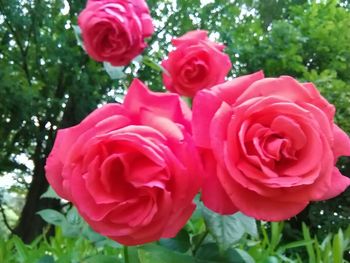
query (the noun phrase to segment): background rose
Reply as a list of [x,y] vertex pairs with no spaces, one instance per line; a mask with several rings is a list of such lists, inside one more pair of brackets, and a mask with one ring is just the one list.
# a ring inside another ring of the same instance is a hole
[[350,183],[350,179],[341,175],[335,165],[338,157],[342,155],[350,155],[350,139],[333,121],[335,108],[325,100],[312,83],[301,84],[291,77],[264,78],[262,71],[251,75],[244,76],[214,87],[210,90],[199,91],[194,100],[193,111],[193,130],[196,143],[203,148],[203,157],[207,172],[203,190],[203,201],[210,209],[223,214],[239,210],[248,215],[259,219],[273,221],[287,219],[301,211],[311,201],[323,200],[336,196],[346,189]]
[[136,80],[132,83],[123,105],[108,104],[95,111],[77,126],[59,131],[52,151],[47,161],[46,170],[47,179],[59,195],[73,202],[83,217],[94,230],[123,244],[134,245],[157,240],[162,237],[174,237],[190,217],[195,207],[192,201],[200,186],[201,169],[198,154],[190,135],[190,109],[174,94],[150,93],[140,81]]
[[152,35],[154,30],[148,7],[145,1],[141,0],[123,1],[125,0],[89,0],[86,7],[81,13],[78,18],[78,23],[81,29],[84,46],[88,54],[94,59],[98,61],[106,61],[115,66],[123,66],[129,64],[131,60],[141,53],[146,46],[144,39]]
[[205,88],[209,88],[216,84],[222,83],[232,66],[228,55],[224,54],[222,51],[226,46],[212,42],[208,38],[208,31],[198,30],[196,31],[192,31],[179,38],[172,40],[172,43],[177,49],[169,53],[169,57],[162,62],[162,66],[168,71],[163,74],[163,81],[165,86],[169,91],[178,93],[185,96],[193,97],[197,91]]

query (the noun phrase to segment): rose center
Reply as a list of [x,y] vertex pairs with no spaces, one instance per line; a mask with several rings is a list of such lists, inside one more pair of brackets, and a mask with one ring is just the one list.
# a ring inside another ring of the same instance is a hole
[[183,79],[187,81],[188,82],[199,82],[203,80],[205,78],[208,71],[207,64],[206,66],[205,62],[197,59],[192,59],[194,60],[189,61],[184,67],[181,73]]
[[294,159],[295,157],[295,152],[291,146],[291,144],[289,140],[285,138],[283,138],[279,135],[277,134],[273,134],[262,139],[261,148],[263,153],[266,158],[272,159],[276,161],[280,161],[283,158]]

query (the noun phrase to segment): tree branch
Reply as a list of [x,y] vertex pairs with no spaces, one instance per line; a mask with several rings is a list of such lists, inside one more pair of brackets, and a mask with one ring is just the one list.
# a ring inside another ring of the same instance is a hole
[[6,227],[11,233],[12,235],[14,232],[14,231],[12,227],[10,225],[7,218],[5,211],[4,207],[3,209],[2,200],[0,203],[0,211],[2,215],[3,221]]
[[5,17],[4,21],[7,27],[12,34],[17,45],[20,51],[20,53],[22,57],[22,68],[24,71],[29,85],[31,86],[31,80],[28,67],[27,60],[27,54],[25,49],[24,49],[19,37],[16,31],[9,21],[8,16],[9,15],[5,15],[5,10],[4,5],[2,0],[0,0],[0,12],[4,14],[5,16]]

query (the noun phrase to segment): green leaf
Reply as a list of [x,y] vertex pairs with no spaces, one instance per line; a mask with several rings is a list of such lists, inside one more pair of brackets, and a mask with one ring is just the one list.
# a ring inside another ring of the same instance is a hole
[[76,237],[80,236],[81,232],[81,227],[76,225],[72,225],[66,221],[60,225],[62,229],[62,232],[63,236],[68,237]]
[[106,237],[103,236],[97,233],[93,230],[87,225],[83,228],[83,235],[92,242],[97,243],[95,242],[99,242],[105,240]]
[[73,205],[72,207],[68,212],[66,218],[67,218],[67,222],[70,224],[75,225],[80,225],[82,222],[82,220],[77,210]]
[[212,242],[214,240],[212,236],[208,235],[209,233],[209,231],[205,231],[198,234],[192,235],[191,240],[192,245],[197,248],[202,244],[205,243]]
[[341,229],[339,229],[338,233],[334,236],[333,241],[333,262],[336,263],[342,263],[343,261],[343,246],[344,248],[343,241],[343,233]]
[[331,234],[328,234],[327,236],[322,242],[320,246],[321,250],[322,250],[322,254],[321,258],[323,259],[324,263],[328,263],[332,261],[330,258],[330,256],[332,253],[332,248],[331,244],[332,238]]
[[264,262],[265,263],[279,263],[280,262],[277,257],[273,256],[269,256]]
[[218,245],[215,243],[209,243],[202,246],[201,246],[196,255],[196,258],[200,260],[200,262],[221,263],[221,262],[230,263],[254,263],[254,259],[246,252],[240,249],[234,249],[230,248],[224,251],[220,252]]
[[115,263],[122,262],[122,260],[117,258],[118,257],[113,256],[101,255],[97,255],[88,258],[82,261],[82,263]]
[[55,263],[55,261],[53,257],[49,255],[44,255],[46,256],[41,257],[38,261],[37,263]]
[[224,262],[237,263],[255,263],[254,259],[246,252],[240,249],[236,249],[238,248],[234,249],[229,249],[226,254],[226,260],[228,260]]
[[21,262],[26,262],[27,260],[27,253],[28,251],[25,245],[21,239],[19,237],[15,236],[14,236],[12,240],[13,243],[15,247],[17,252],[16,255],[18,261]]
[[57,211],[52,209],[43,209],[45,210],[38,211],[37,214],[40,215],[43,219],[44,220],[50,224],[58,226],[62,225],[66,220],[64,215]]
[[154,70],[159,72],[163,72],[169,75],[169,74],[166,69],[165,69],[160,65],[154,61],[149,57],[147,56],[143,56],[143,61],[142,59],[143,64],[144,64]]
[[159,241],[160,245],[161,245],[171,250],[182,252],[184,253],[185,252],[189,250],[191,244],[190,243],[190,239],[188,234],[186,230],[182,229],[176,236],[176,237],[169,239],[160,239]]
[[244,228],[245,232],[249,234],[253,237],[258,237],[258,233],[256,221],[254,218],[250,217],[247,216],[239,212],[233,215],[238,219]]
[[276,250],[275,249],[278,245],[279,244],[282,237],[283,226],[284,226],[283,222],[272,222],[271,225],[271,235],[270,250],[272,251]]
[[243,217],[241,215],[237,216],[236,214],[232,215],[225,216],[217,214],[209,210],[202,205],[202,212],[208,229],[210,233],[216,240],[221,248],[225,250],[240,240],[246,231],[246,227],[244,225],[241,221]]
[[172,251],[160,246],[151,244],[153,245],[147,245],[143,246],[138,249],[138,253],[139,259],[141,263],[181,263],[195,263],[195,261],[193,257],[175,252]]
[[81,30],[79,26],[77,25],[72,25],[72,29],[73,28],[76,39],[78,45],[84,48],[83,43],[82,37],[81,34]]
[[123,71],[124,69],[124,67],[117,67],[113,66],[109,63],[107,62],[103,62],[103,65],[105,70],[108,74],[112,80],[121,79],[125,77],[125,75]]
[[141,263],[139,257],[138,251],[138,247],[134,246],[130,247],[128,247],[128,255],[129,263]]
[[315,241],[314,245],[315,249],[316,262],[322,262],[322,252],[321,247],[316,237],[315,236],[314,243]]
[[[309,262],[312,263],[316,263],[314,248],[313,248],[312,244],[308,244],[307,246],[306,244],[307,251],[309,258]],[[302,225],[302,230],[305,241],[314,241],[311,238],[309,230],[304,222]]]
[[202,260],[210,261],[211,262],[215,262],[218,260],[222,260],[219,249],[218,245],[215,243],[208,243],[203,245],[201,245],[196,254],[196,258]]
[[68,211],[66,216],[66,220],[60,225],[62,229],[62,232],[63,236],[68,237],[77,237],[81,235],[82,231],[82,229],[85,223],[84,222],[81,218],[77,211],[77,210],[73,205]]
[[46,192],[41,195],[40,198],[43,199],[41,198],[46,198],[61,199],[52,188],[53,187],[49,186]]
[[286,250],[299,247],[305,246],[312,245],[312,243],[315,241],[310,240],[308,241],[304,240],[300,240],[300,241],[291,242],[285,245],[279,247],[278,251],[282,253]]
[[95,242],[95,246],[98,247],[104,247],[108,246],[114,248],[122,248],[122,245],[113,240],[109,239],[110,238],[105,238],[105,239]]

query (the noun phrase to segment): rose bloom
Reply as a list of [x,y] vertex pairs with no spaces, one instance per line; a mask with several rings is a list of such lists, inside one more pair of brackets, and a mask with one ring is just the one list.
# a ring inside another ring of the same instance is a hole
[[152,23],[149,10],[144,0],[89,0],[86,7],[81,13],[78,18],[78,23],[81,29],[84,46],[88,54],[97,61],[105,61],[110,63],[114,66],[123,66],[128,64],[143,51],[146,46],[145,39],[153,34],[154,29]]
[[96,110],[79,124],[70,128],[59,130],[52,150],[46,162],[46,176],[53,189],[62,197],[72,202],[77,208],[81,215],[95,231],[125,245],[135,245],[175,236],[188,220],[195,208],[193,200],[200,187],[202,170],[200,165],[200,158],[190,133],[191,110],[180,100],[179,95],[150,92],[140,81],[134,80],[122,105],[114,103],[106,105]]
[[300,83],[288,75],[277,78],[264,78],[262,71],[254,74],[237,78],[207,90],[200,91],[194,99],[193,110],[193,130],[195,142],[202,150],[202,156],[206,172],[202,197],[204,204],[209,208],[221,214],[229,214],[238,210],[259,220],[276,221],[288,219],[303,210],[310,201],[317,201],[332,198],[344,191],[350,185],[350,179],[342,175],[335,166],[339,156],[350,155],[350,139],[334,122],[335,108],[324,99],[312,83]]
[[162,66],[166,71],[163,75],[163,81],[165,86],[169,91],[177,93],[184,96],[193,97],[198,90],[212,87],[214,85],[224,82],[226,76],[232,67],[229,56],[222,52],[225,46],[221,44],[215,43],[209,40],[207,31],[199,30],[195,30],[187,33],[181,37],[172,40],[172,43],[177,50],[170,52],[168,58],[162,62]]

